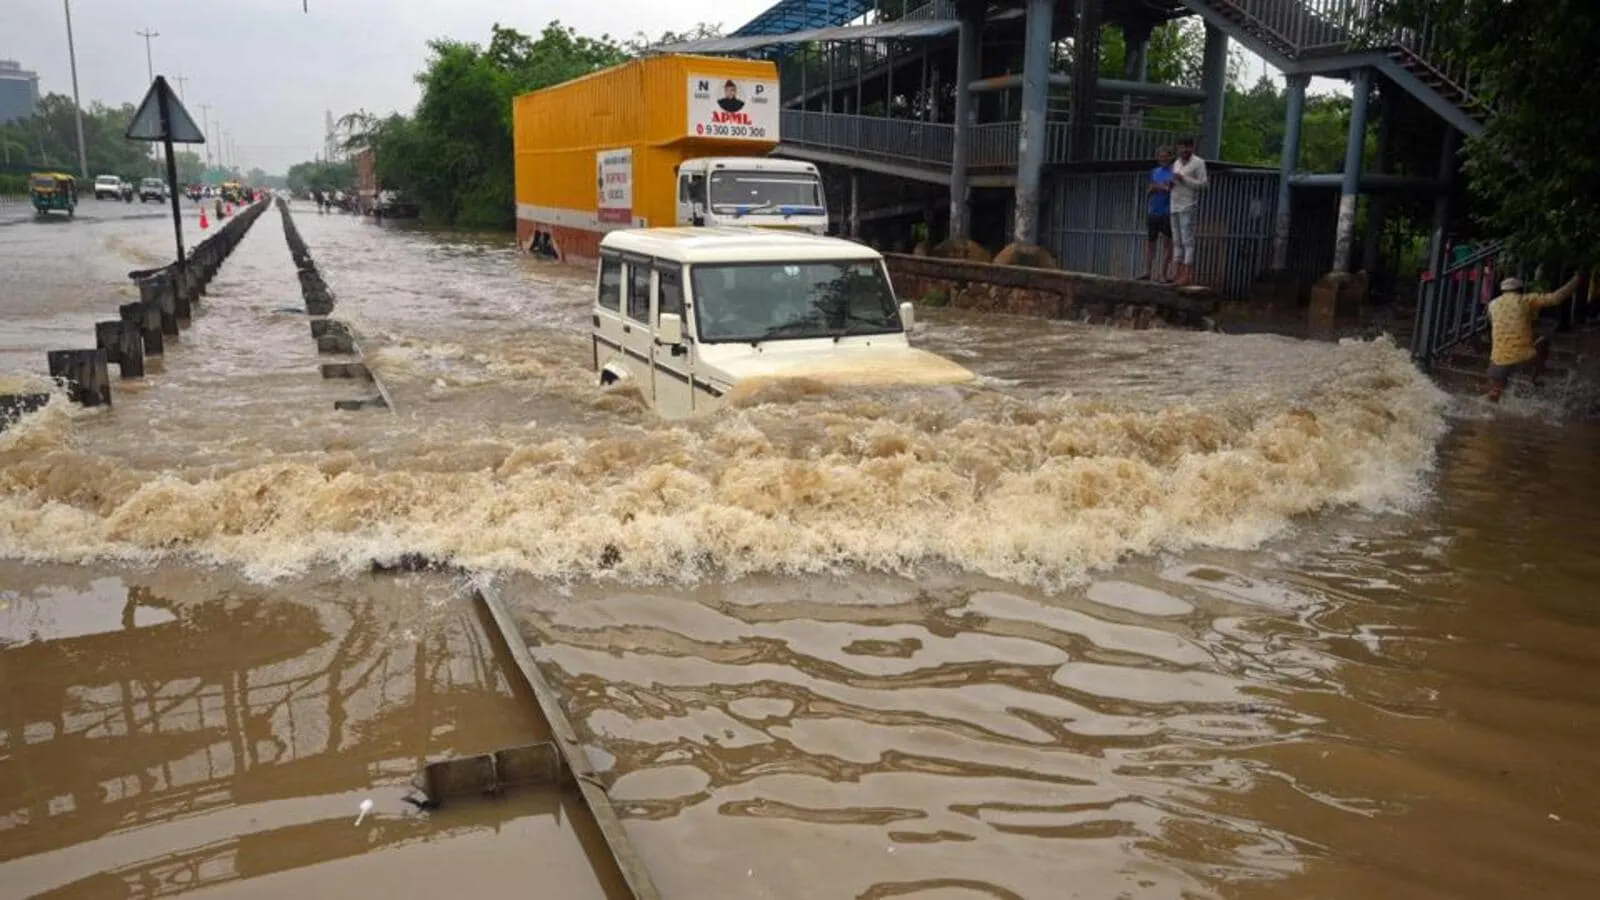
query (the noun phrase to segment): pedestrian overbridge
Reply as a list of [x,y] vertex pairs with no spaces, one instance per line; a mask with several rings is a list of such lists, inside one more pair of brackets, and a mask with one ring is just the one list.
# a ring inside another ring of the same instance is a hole
[[[930,244],[976,242],[991,254],[1006,245],[1043,247],[1060,266],[1125,278],[1142,272],[1145,239],[1143,174],[1159,150],[1191,135],[1214,175],[1199,212],[1199,281],[1229,297],[1247,297],[1263,281],[1304,301],[1312,285],[1331,273],[1350,273],[1378,265],[1386,195],[1399,191],[1442,198],[1457,137],[1477,129],[1486,113],[1465,82],[1442,66],[1435,36],[1406,31],[1372,34],[1360,0],[781,0],[728,36],[661,46],[658,51],[766,57],[777,62],[783,106],[778,154],[816,162],[827,171],[839,230],[895,247],[915,233]],[[1274,168],[1234,165],[1222,157],[1229,43],[1234,40],[1284,72],[1288,95],[1282,164]],[[1301,171],[1299,137],[1306,85],[1312,76],[1348,79],[1355,87],[1350,138],[1354,162],[1340,172]],[[1436,114],[1442,176],[1387,176],[1389,121],[1421,111]],[[1159,28],[1187,19],[1204,29],[1200,65],[1172,78],[1171,65],[1150,65]],[[1116,30],[1123,46],[1120,72],[1102,70],[1102,25]],[[1377,105],[1378,153],[1363,172],[1371,105]],[[1357,235],[1357,200],[1366,202],[1365,234]]]

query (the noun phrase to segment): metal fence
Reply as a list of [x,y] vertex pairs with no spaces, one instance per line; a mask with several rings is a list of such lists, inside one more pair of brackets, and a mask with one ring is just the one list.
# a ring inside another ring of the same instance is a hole
[[1385,24],[1384,17],[1392,6],[1391,0],[1214,0],[1217,7],[1230,7],[1250,20],[1248,24],[1270,41],[1285,49],[1291,57],[1344,52],[1364,48],[1398,48],[1468,95],[1473,95],[1476,84],[1472,74],[1443,39],[1443,31],[1430,16],[1417,28],[1402,28]]
[[[942,165],[951,164],[954,126],[942,123],[798,110],[785,110],[781,112],[780,131],[783,143],[811,146],[859,155]],[[1180,135],[1166,130],[1100,125],[1095,127],[1096,161],[1122,162],[1153,159],[1157,146],[1174,144]],[[972,130],[970,165],[977,168],[1014,168],[1018,162],[1020,122],[981,123]],[[1070,122],[1055,121],[1047,123],[1045,163],[1066,163],[1070,158]]]
[[908,119],[894,119],[792,110],[781,112],[780,131],[782,142],[840,151],[854,155],[949,166],[952,154],[953,130],[951,126]]
[[[1053,252],[1062,268],[1128,279],[1143,274],[1147,236],[1145,187],[1149,176],[1143,170],[1105,173],[1063,173],[1050,178],[1040,242]],[[1254,281],[1269,266],[1278,182],[1277,172],[1253,169],[1213,169],[1209,187],[1202,196],[1196,228],[1195,280],[1230,298],[1246,298]],[[1308,284],[1327,272],[1331,266],[1336,207],[1330,192],[1301,190],[1295,191],[1290,250],[1290,271],[1301,284]]]
[[1443,263],[1440,271],[1427,273],[1418,285],[1418,298],[1412,342],[1412,354],[1424,368],[1431,367],[1437,358],[1474,337],[1488,327],[1487,302],[1496,292],[1494,284],[1497,266],[1502,263],[1503,243],[1496,241],[1483,246],[1462,260]]

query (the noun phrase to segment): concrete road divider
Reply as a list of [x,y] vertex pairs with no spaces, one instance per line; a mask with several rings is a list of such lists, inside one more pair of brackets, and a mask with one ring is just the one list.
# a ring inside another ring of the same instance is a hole
[[[364,356],[360,342],[346,323],[328,318],[334,311],[336,298],[312,258],[307,245],[295,224],[287,204],[281,198],[276,202],[282,219],[286,242],[296,265],[305,308],[310,317],[310,332],[320,354]],[[396,412],[391,395],[381,380],[374,375],[364,363],[328,363],[320,366],[323,378],[365,380],[376,387],[379,396],[336,400],[334,405],[335,410],[350,411],[381,408]]]
[[93,350],[60,350],[48,352],[49,375],[65,386],[71,400],[85,406],[112,406],[112,397],[106,351],[98,348]]
[[[129,277],[139,289],[140,301],[118,306],[119,319],[95,323],[95,350],[72,349],[47,351],[49,375],[67,385],[70,399],[86,406],[113,405],[108,364],[117,363],[122,378],[143,378],[146,358],[164,356],[166,339],[178,337],[182,328],[189,326],[211,279],[268,205],[260,201],[245,208],[191,250],[184,261],[153,269],[131,271]],[[29,395],[7,395],[24,399],[0,402],[0,424],[43,406],[33,405]]]

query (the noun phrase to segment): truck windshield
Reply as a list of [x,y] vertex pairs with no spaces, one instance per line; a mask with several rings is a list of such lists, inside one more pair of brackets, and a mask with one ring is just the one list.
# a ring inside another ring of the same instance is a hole
[[722,214],[736,214],[743,210],[757,214],[777,214],[800,211],[819,213],[825,212],[820,195],[820,186],[816,176],[807,173],[755,172],[717,171],[710,177],[710,202],[714,212]]
[[710,343],[779,340],[894,333],[903,331],[892,289],[880,262],[874,261],[810,261],[801,263],[698,264],[690,268],[699,341]]

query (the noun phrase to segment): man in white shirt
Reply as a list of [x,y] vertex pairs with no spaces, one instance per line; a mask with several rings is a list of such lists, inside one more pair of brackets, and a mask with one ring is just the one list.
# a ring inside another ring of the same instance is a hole
[[1194,153],[1194,139],[1186,138],[1179,141],[1177,158],[1172,165],[1173,180],[1170,193],[1172,237],[1177,273],[1175,284],[1180,287],[1192,284],[1195,252],[1195,221],[1197,210],[1198,192],[1208,185],[1206,162]]

